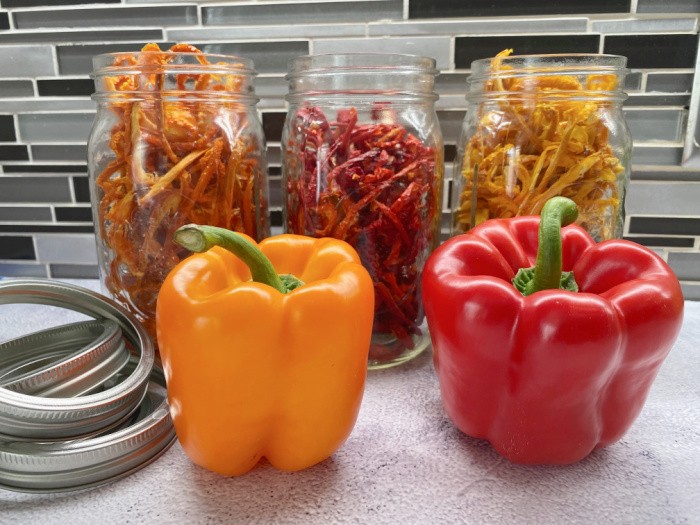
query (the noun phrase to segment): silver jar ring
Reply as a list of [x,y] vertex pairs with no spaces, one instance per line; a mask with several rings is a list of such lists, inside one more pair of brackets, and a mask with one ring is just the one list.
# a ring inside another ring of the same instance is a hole
[[44,280],[22,279],[0,283],[0,304],[28,303],[62,307],[99,319],[108,319],[116,322],[133,352],[138,353],[138,361],[132,373],[122,381],[108,389],[79,397],[65,398],[52,398],[32,396],[0,388],[0,434],[40,440],[44,438],[54,439],[75,437],[92,433],[125,418],[137,408],[146,394],[150,374],[156,357],[153,343],[142,324],[117,303],[94,292],[68,283]]

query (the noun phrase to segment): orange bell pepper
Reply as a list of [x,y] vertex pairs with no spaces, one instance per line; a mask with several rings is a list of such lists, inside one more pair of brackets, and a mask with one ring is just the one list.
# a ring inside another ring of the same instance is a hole
[[158,344],[167,379],[168,395],[176,432],[184,450],[194,463],[224,475],[241,475],[251,470],[263,456],[277,469],[292,471],[307,468],[329,457],[342,445],[354,427],[363,394],[373,319],[374,297],[372,281],[354,249],[345,242],[327,238],[317,239],[295,235],[278,235],[256,244],[246,236],[219,228],[190,225],[179,229],[174,239],[192,251],[204,252],[185,259],[170,272],[159,293],[156,316]]

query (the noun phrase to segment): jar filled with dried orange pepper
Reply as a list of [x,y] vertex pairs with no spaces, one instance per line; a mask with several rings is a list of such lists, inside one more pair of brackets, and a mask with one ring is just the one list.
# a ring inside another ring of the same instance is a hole
[[404,55],[375,54],[346,54],[298,57],[290,62],[288,99],[290,106],[282,137],[283,163],[283,185],[285,192],[284,221],[288,232],[318,237],[329,236],[344,240],[354,247],[373,279],[375,294],[375,310],[372,341],[369,356],[369,368],[383,368],[404,362],[417,355],[429,345],[429,338],[421,303],[420,277],[427,255],[437,246],[443,172],[443,141],[434,106],[437,96],[433,90],[436,72],[434,59]]
[[190,223],[214,225],[245,233],[258,241],[269,234],[267,173],[264,155],[265,143],[253,88],[253,62],[239,57],[205,54],[188,44],[179,44],[163,52],[156,44],[149,44],[139,52],[101,55],[94,58],[97,111],[89,141],[88,158],[101,280],[105,291],[139,318],[153,335],[157,295],[164,278],[175,265],[190,253],[173,242],[173,234],[180,226]]
[[583,227],[598,241],[620,237],[623,231],[625,190],[629,179],[631,150],[631,137],[622,112],[623,92],[626,58],[612,55],[553,55],[511,56],[512,50],[505,50],[492,59],[478,60],[472,63],[467,96],[469,107],[458,148],[453,185],[453,234],[461,233],[490,218],[505,218],[522,215],[539,215],[545,202],[553,196],[560,195],[575,200],[579,210],[578,224]]

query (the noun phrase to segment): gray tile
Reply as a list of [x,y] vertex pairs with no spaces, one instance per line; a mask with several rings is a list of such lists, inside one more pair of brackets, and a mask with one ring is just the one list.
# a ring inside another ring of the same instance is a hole
[[631,176],[632,180],[638,180],[680,182],[700,182],[700,170],[696,169],[687,169],[679,167],[667,167],[665,168],[659,168],[645,169],[633,168]]
[[[256,70],[261,73],[286,73],[288,60],[296,56],[309,54],[309,45],[307,41],[250,42],[230,43],[189,41],[204,52],[242,56],[253,60]],[[70,75],[84,75],[92,72],[92,57],[101,53],[138,51],[143,44],[114,44],[112,45],[91,45],[57,46],[57,55],[61,74]],[[166,49],[171,43],[161,44],[161,48]]]
[[97,265],[75,264],[49,264],[51,278],[66,279],[94,279],[99,278],[99,270]]
[[281,166],[281,149],[279,143],[273,144],[268,143],[267,148],[267,162],[268,166]]
[[625,203],[626,212],[630,214],[665,215],[695,215],[700,216],[700,183],[685,183],[679,182],[675,183],[663,182],[632,181],[629,185]]
[[293,25],[304,25],[309,23],[334,22],[367,22],[375,20],[392,19],[401,19],[403,15],[403,0],[397,0],[365,1],[360,0],[349,2],[296,2],[292,4],[263,4],[219,6],[202,8],[202,24],[207,25],[270,25],[274,24]]
[[435,89],[440,95],[447,94],[459,94],[466,95],[467,86],[466,81],[470,74],[458,73],[441,72],[436,78],[435,85]]
[[[145,45],[145,41],[140,43],[124,44],[110,44],[100,45],[96,44],[80,45],[62,45],[56,46],[56,50],[60,73],[66,75],[83,75],[92,73],[92,59],[95,55],[114,52],[135,52],[140,50]],[[161,48],[167,48],[170,44],[161,44]]]
[[436,102],[436,108],[439,110],[465,110],[467,103],[464,94],[442,94]]
[[682,158],[683,148],[679,146],[662,146],[636,145],[633,147],[632,162],[633,165],[680,165]]
[[245,57],[253,60],[256,71],[263,73],[286,73],[288,60],[297,56],[309,54],[309,43],[305,41],[279,41],[277,42],[254,42],[230,43],[194,42],[193,44],[206,53],[225,54]]
[[50,208],[46,206],[33,206],[0,206],[0,221],[13,222],[24,222],[47,221],[52,221],[53,217]]
[[34,161],[74,161],[85,162],[87,158],[87,145],[32,145],[31,149]]
[[642,76],[642,72],[631,72],[625,76],[625,91],[639,91],[641,88]]
[[30,77],[50,75],[56,74],[51,46],[45,45],[28,45],[24,46],[3,46],[2,53],[0,53],[0,77]]
[[449,37],[416,37],[412,38],[391,38],[339,39],[322,39],[313,41],[313,54],[339,53],[394,53],[426,56],[436,59],[438,69],[449,69],[451,65],[451,46]]
[[34,96],[34,88],[32,82],[28,80],[8,80],[4,81],[0,81],[0,98],[29,97]]
[[44,142],[54,142],[59,138],[64,141],[87,141],[94,118],[94,113],[63,113],[47,114],[18,114],[18,126],[22,140],[33,143]]
[[257,26],[213,27],[199,28],[200,27],[171,29],[167,30],[167,39],[174,41],[186,41],[227,40],[233,37],[237,40],[269,38],[273,34],[275,39],[290,38],[308,38],[364,36],[366,29],[365,24],[299,24],[301,25]]
[[676,274],[679,280],[700,281],[700,253],[670,252],[668,260],[669,264]]
[[198,23],[197,9],[195,5],[172,5],[170,6],[136,7],[110,8],[92,9],[88,8],[76,9],[17,11],[13,12],[15,27],[19,29],[71,27],[128,26],[146,26],[159,27],[171,25],[189,25]]
[[648,94],[642,94],[630,95],[624,102],[624,107],[639,106],[676,106],[685,107],[689,106],[690,100],[690,94],[662,94],[664,95]]
[[163,32],[159,29],[149,29],[147,30],[124,30],[120,31],[114,30],[66,31],[43,32],[31,31],[17,31],[6,33],[0,33],[0,44],[23,43],[60,43],[87,42],[134,41],[159,41],[163,39]]
[[0,113],[14,113],[55,111],[96,110],[96,104],[88,97],[77,98],[59,97],[43,97],[40,99],[4,100],[0,100]]
[[697,18],[652,18],[650,19],[628,19],[606,20],[594,20],[590,23],[592,32],[609,33],[658,33],[681,32],[692,32],[697,31]]
[[637,7],[637,13],[683,13],[696,14],[700,12],[700,0],[638,0]]
[[18,263],[0,263],[0,277],[36,277],[43,278],[48,277],[46,265],[40,264]]
[[269,195],[269,206],[272,208],[281,208],[283,205],[283,197],[282,184],[281,177],[278,176],[274,177],[269,177],[269,186],[270,190]]
[[685,111],[672,109],[649,110],[643,109],[624,109],[625,118],[632,134],[633,140],[638,141],[653,141],[655,140],[677,142],[681,140],[683,135],[683,126]]
[[687,300],[691,300],[700,301],[700,282],[682,282],[681,287],[683,291],[684,297]]
[[465,110],[460,110],[456,111],[438,111],[438,117],[443,135],[444,142],[448,144],[456,144],[460,137],[465,114]]
[[91,234],[36,234],[35,239],[37,258],[38,262],[57,263],[80,264],[88,264],[93,265],[97,263],[96,246],[95,236]]
[[680,93],[691,93],[693,82],[693,73],[659,73],[649,72],[647,76],[646,89],[647,92]]
[[43,202],[71,202],[71,195],[68,177],[50,177],[2,176],[0,179],[0,202],[22,203]]
[[584,17],[550,17],[552,18],[532,19],[508,18],[486,20],[472,19],[457,21],[452,20],[446,21],[406,22],[390,23],[382,22],[369,24],[369,36],[398,36],[441,35],[465,35],[500,34],[552,33],[561,32],[587,32],[588,19]]

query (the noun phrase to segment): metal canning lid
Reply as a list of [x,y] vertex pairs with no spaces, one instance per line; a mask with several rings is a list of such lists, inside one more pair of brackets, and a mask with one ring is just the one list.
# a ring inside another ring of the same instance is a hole
[[104,319],[70,324],[38,332],[1,344],[0,353],[5,370],[0,369],[0,386],[22,394],[49,397],[75,397],[96,389],[125,366],[129,359],[129,353],[123,340],[120,328],[114,321]]
[[155,460],[175,441],[176,437],[168,407],[163,370],[154,366],[155,354],[152,342],[144,327],[125,309],[99,294],[77,286],[46,280],[14,280],[0,283],[0,303],[33,303],[62,307],[88,315],[96,319],[44,330],[0,344],[0,487],[23,492],[55,492],[81,489],[109,482],[130,474]]
[[[126,476],[154,461],[175,441],[176,437],[168,407],[164,376],[161,368],[153,368],[146,395],[131,418],[115,429],[89,438],[58,443],[10,442],[0,440],[0,487],[11,490],[26,492],[57,492],[82,489],[100,485]],[[130,374],[138,365],[133,356],[128,366]]]
[[[74,285],[54,281],[26,279],[0,283],[0,304],[17,303],[32,303],[62,307],[82,313],[97,319],[104,319],[114,321],[121,330],[132,351],[138,353],[138,359],[132,373],[110,388],[78,397],[49,398],[23,394],[0,387],[0,434],[4,436],[14,436],[20,439],[53,440],[61,438],[73,438],[91,434],[122,421],[138,407],[146,393],[149,377],[155,358],[153,343],[142,325],[120,305],[94,292]],[[113,371],[117,365],[110,363]]]

